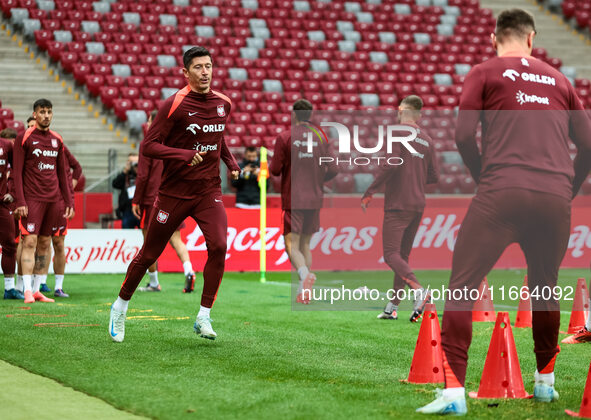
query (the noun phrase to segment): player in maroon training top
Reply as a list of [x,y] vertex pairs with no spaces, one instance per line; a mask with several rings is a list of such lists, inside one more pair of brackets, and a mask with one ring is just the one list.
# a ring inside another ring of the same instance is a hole
[[189,84],[166,100],[159,110],[142,144],[142,151],[145,156],[164,160],[162,179],[143,247],[130,265],[118,298],[112,306],[108,333],[114,341],[121,342],[124,338],[124,324],[128,303],[147,269],[159,257],[172,234],[186,217],[194,217],[205,237],[208,251],[208,258],[203,271],[204,283],[200,309],[194,326],[195,332],[208,339],[215,339],[216,334],[212,328],[209,314],[217,295],[224,271],[227,239],[227,217],[222,201],[220,171],[220,157],[232,172],[233,177],[239,177],[239,167],[226,145],[223,134],[232,104],[228,97],[210,89],[213,65],[210,53],[204,47],[193,47],[185,52],[183,72]]
[[2,249],[1,265],[5,280],[4,299],[24,299],[23,294],[15,288],[16,248],[13,217],[9,206],[14,200],[13,196],[14,192],[10,191],[8,184],[8,176],[9,166],[12,165],[13,149],[13,145],[11,141],[0,137],[0,227],[0,245]]
[[[57,132],[49,129],[53,115],[51,101],[39,98],[33,105],[33,115],[37,126],[29,128],[14,141],[14,176],[16,199],[15,215],[20,218],[20,226],[23,239],[21,262],[23,267],[23,275],[25,303],[31,303],[37,300],[48,302],[54,302],[39,292],[41,276],[49,263],[48,255],[52,232],[56,231],[61,213],[69,220],[74,214],[73,199],[68,181],[62,138]],[[65,209],[61,209],[60,200],[65,201]],[[35,273],[34,285],[31,280]]]
[[[162,160],[150,158],[142,154],[142,147],[140,144],[140,151],[137,169],[137,175],[135,183],[135,190],[132,201],[132,212],[136,218],[140,219],[140,227],[145,238],[159,186],[161,182],[161,177],[163,168],[163,164]],[[182,241],[180,231],[184,226],[184,221],[172,235],[169,242],[179,258],[183,266],[185,277],[185,286],[182,293],[190,293],[194,290],[195,276],[186,246]],[[148,268],[149,281],[146,286],[139,289],[140,291],[157,292],[161,291],[161,287],[158,280],[157,261]],[[156,115],[157,111],[153,111],[148,120],[148,128],[152,122]]]
[[[460,111],[456,129],[456,143],[464,161],[478,185],[478,190],[460,227],[454,249],[449,289],[476,289],[509,244],[517,242],[524,252],[528,267],[529,290],[552,290],[556,286],[559,267],[567,248],[570,232],[571,200],[589,172],[591,161],[591,123],[569,80],[553,67],[531,56],[535,29],[533,17],[523,10],[513,9],[500,13],[492,40],[498,56],[474,67],[466,78],[460,103]],[[446,387],[439,398],[417,411],[425,413],[466,413],[464,390],[468,352],[472,334],[472,296],[464,299],[446,301],[442,324],[442,341]],[[554,389],[554,363],[559,350],[557,343],[560,319],[559,302],[552,296],[532,293],[532,329],[537,368],[535,374],[534,399],[543,402],[555,401],[559,396]],[[574,167],[568,152],[569,136],[579,149]],[[478,122],[482,122],[482,155],[479,151],[475,137]]]
[[336,175],[336,171],[327,166],[319,166],[314,154],[320,154],[324,156],[328,155],[328,144],[320,142],[314,149],[314,153],[308,153],[304,134],[311,131],[309,127],[313,107],[311,103],[303,98],[294,103],[292,117],[293,121],[291,129],[280,134],[277,139],[274,148],[274,153],[269,168],[272,175],[281,176],[281,188],[282,208],[284,212],[283,223],[283,231],[286,250],[294,268],[298,272],[299,283],[296,295],[296,303],[309,304],[312,288],[316,278],[310,271],[312,259],[310,243],[313,234],[320,229],[320,211],[323,200],[323,183]]
[[[401,166],[383,166],[373,182],[362,197],[362,208],[365,210],[374,194],[385,184],[384,218],[382,235],[384,260],[395,273],[393,291],[403,290],[406,285],[416,290],[416,298],[410,321],[415,322],[419,320],[427,299],[427,293],[420,284],[408,263],[409,257],[417,230],[420,224],[425,205],[425,185],[438,182],[438,178],[431,138],[417,124],[423,104],[422,99],[414,94],[403,99],[400,104],[398,117],[401,124],[415,128],[419,134],[412,144],[417,153],[411,155],[407,149],[397,144],[393,154],[402,158],[404,162]],[[377,318],[382,319],[397,319],[397,311],[400,300],[397,293]]]

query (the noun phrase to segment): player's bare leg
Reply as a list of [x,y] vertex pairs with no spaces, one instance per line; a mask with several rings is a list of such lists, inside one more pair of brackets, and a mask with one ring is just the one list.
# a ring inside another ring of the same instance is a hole
[[63,291],[63,284],[65,272],[66,259],[65,252],[65,235],[60,235],[52,237],[52,242],[54,253],[53,264],[53,268],[55,276],[55,289],[54,296],[67,298],[69,295]]
[[[289,232],[285,237],[286,252],[287,252],[291,262],[298,274],[299,280],[299,284],[296,298],[296,302],[306,304],[308,304],[311,296],[311,291],[315,278],[313,274],[309,272],[309,269],[306,265],[306,258],[301,249],[301,235],[294,232]],[[309,279],[307,283],[307,288],[304,280]]]
[[186,245],[181,238],[180,231],[176,230],[171,237],[169,241],[170,245],[175,251],[177,255],[183,266],[184,273],[185,277],[185,286],[182,293],[189,293],[194,290],[195,280],[195,275],[190,259],[188,251]]
[[21,260],[22,254],[23,242],[23,238],[21,237],[17,245],[16,259],[17,265],[17,274],[16,289],[24,293],[23,276],[23,272]]
[[46,297],[40,292],[40,287],[42,283],[46,282],[46,279],[49,268],[49,264],[51,259],[51,237],[47,236],[39,235],[37,241],[37,247],[35,257],[35,263],[33,271],[33,296],[37,301],[50,302],[54,302],[54,300]]

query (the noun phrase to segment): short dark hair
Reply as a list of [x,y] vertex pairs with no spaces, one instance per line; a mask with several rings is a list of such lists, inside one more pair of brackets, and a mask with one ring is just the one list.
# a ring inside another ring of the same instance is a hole
[[495,34],[498,42],[503,43],[507,37],[515,37],[520,38],[525,37],[532,31],[536,32],[534,17],[528,12],[524,10],[515,8],[502,11],[498,16],[495,30]]
[[249,146],[245,148],[245,153],[252,152],[257,152],[257,151],[256,147],[252,146]]
[[423,106],[423,102],[421,98],[419,96],[415,95],[410,95],[406,97],[401,101],[400,105],[406,105],[410,106],[413,110],[419,111],[421,110]]
[[191,48],[186,51],[185,52],[183,56],[183,63],[185,68],[188,69],[194,57],[200,57],[209,56],[211,60],[211,55],[209,51],[205,48],[200,46],[196,46]]
[[295,111],[298,121],[308,121],[312,115],[313,106],[308,100],[304,99],[298,99],[293,106],[293,111]]
[[0,138],[9,139],[13,139],[17,137],[17,132],[15,129],[8,127],[1,131],[0,132]]
[[33,111],[35,111],[39,108],[48,108],[52,109],[52,102],[47,99],[43,99],[43,98],[35,101],[33,105]]
[[36,119],[32,116],[29,116],[26,121],[27,125],[30,121],[34,121]]

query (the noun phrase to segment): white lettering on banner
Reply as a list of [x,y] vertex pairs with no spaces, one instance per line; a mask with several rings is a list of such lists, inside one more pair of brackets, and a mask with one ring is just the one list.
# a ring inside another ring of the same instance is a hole
[[583,225],[579,225],[574,227],[569,239],[568,249],[572,249],[571,255],[577,259],[585,255],[584,248],[591,249],[591,234],[589,226]]
[[457,232],[459,230],[460,224],[458,223],[453,225],[457,218],[455,214],[444,215],[440,214],[435,217],[435,219],[430,227],[432,218],[424,217],[418,230],[413,244],[413,248],[421,247],[424,248],[429,248],[432,246],[435,248],[439,248],[445,243],[450,251],[453,251]]
[[335,251],[341,250],[345,253],[351,255],[355,251],[365,251],[372,247],[374,242],[374,238],[378,231],[378,227],[369,226],[359,229],[359,238],[357,228],[353,227],[342,227],[339,235],[337,235],[337,228],[333,227],[325,228],[321,227],[319,231],[314,234],[311,239],[310,247],[313,251],[320,244],[320,251],[326,255],[330,255]]
[[[249,227],[239,231],[234,227],[228,225],[227,232],[227,244],[226,261],[230,258],[233,252],[259,252],[261,245],[258,228]],[[276,227],[267,227],[266,232],[266,250],[285,251],[285,246],[283,237],[280,233],[280,228]],[[190,251],[207,251],[204,235],[197,224],[194,230],[187,237],[186,247]],[[275,265],[280,265],[287,261],[287,255],[284,251],[277,261],[275,261]]]

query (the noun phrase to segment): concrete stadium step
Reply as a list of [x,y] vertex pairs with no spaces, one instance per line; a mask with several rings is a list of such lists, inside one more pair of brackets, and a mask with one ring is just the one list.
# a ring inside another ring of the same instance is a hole
[[[72,94],[77,92],[81,97],[85,97],[83,89],[76,86],[71,76],[67,75],[56,81],[57,67],[49,62],[47,58],[36,53],[31,59],[31,51],[37,51],[33,41],[28,42],[18,35],[14,41],[12,30],[9,36],[6,30],[8,25],[6,20],[0,20],[3,27],[0,32],[0,98],[3,107],[12,109],[16,119],[25,122],[32,112],[32,105],[38,98],[46,98],[52,101],[54,108],[54,118],[51,126],[62,135],[66,143],[80,162],[87,180],[87,186],[92,184],[108,176],[108,150],[114,148],[117,152],[117,165],[122,166],[127,158],[128,153],[134,151],[130,142],[124,143],[122,139],[130,134],[120,124],[118,125],[112,115],[102,113],[102,106],[96,101],[86,101],[85,105]],[[93,105],[92,112],[88,108],[89,102]],[[99,111],[98,119],[94,114]],[[54,69],[52,75],[48,69]],[[103,118],[108,123],[103,125]],[[63,80],[66,84],[62,85]]]
[[564,66],[571,66],[576,68],[577,72],[577,77],[591,79],[591,44],[587,38],[573,30],[559,15],[553,14],[532,0],[481,0],[480,5],[484,8],[489,8],[493,10],[495,17],[504,9],[519,8],[529,11],[534,16],[536,23],[536,28],[538,33],[534,41],[534,45],[545,48],[549,56],[558,58],[562,60]]

